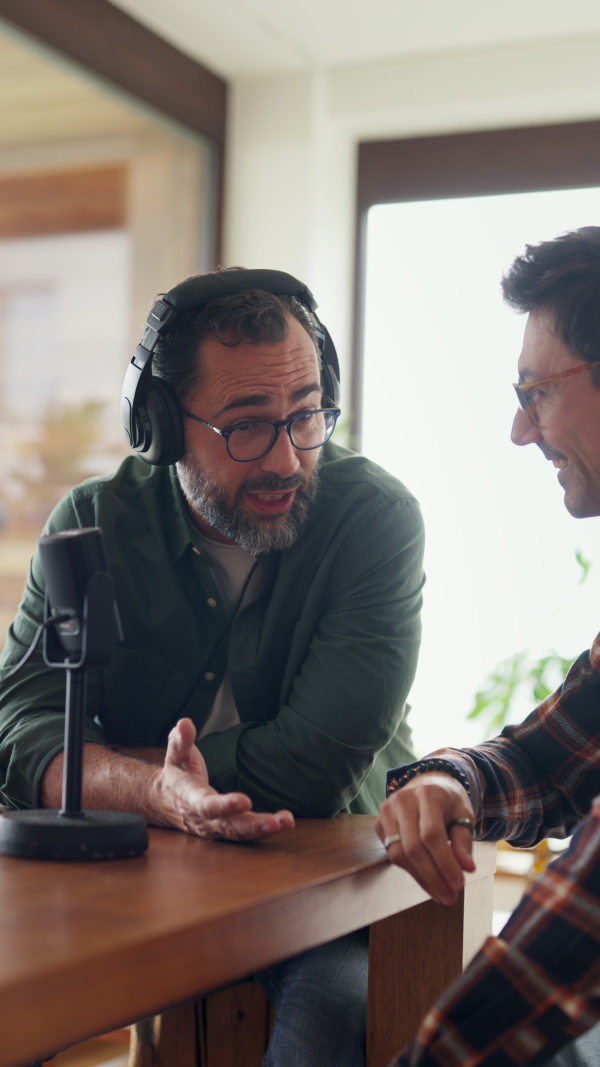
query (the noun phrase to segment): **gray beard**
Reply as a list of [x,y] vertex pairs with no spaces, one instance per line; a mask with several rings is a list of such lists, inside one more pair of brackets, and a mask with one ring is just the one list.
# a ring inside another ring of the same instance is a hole
[[[307,480],[300,473],[283,480],[275,476],[249,479],[239,487],[232,502],[222,487],[208,477],[199,465],[186,456],[177,465],[178,478],[188,502],[212,528],[255,556],[262,556],[287,550],[295,543],[306,520],[311,506],[317,495],[320,478],[319,464]],[[251,517],[242,509],[241,502],[244,492],[289,491],[294,489],[296,493],[291,509],[283,516],[271,515]]]

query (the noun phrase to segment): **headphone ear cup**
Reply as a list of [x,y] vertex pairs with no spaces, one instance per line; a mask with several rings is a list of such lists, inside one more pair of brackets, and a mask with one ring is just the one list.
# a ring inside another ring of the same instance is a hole
[[337,407],[340,402],[340,378],[339,363],[336,350],[328,330],[319,322],[319,327],[323,337],[323,344],[321,354],[321,385],[324,393]]
[[142,422],[146,428],[145,441],[146,447],[138,451],[139,457],[149,464],[158,466],[176,463],[183,455],[185,447],[185,436],[182,416],[176,396],[168,384],[160,378],[151,378],[152,385],[147,394],[144,412],[140,411]]
[[321,388],[326,397],[336,405],[339,405],[340,395],[340,384],[331,365],[326,363],[323,358],[321,369]]

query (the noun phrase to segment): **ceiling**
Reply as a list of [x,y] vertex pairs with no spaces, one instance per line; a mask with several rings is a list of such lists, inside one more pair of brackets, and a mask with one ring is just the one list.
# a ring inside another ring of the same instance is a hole
[[[291,0],[110,0],[114,4],[187,53],[226,78],[266,76],[412,57],[510,44],[539,42],[600,34],[600,3],[590,0],[504,0],[502,9],[484,0],[354,0],[303,0],[301,6]],[[120,94],[90,78],[39,45],[4,25],[0,37],[0,144],[138,130],[148,125],[149,118]]]
[[177,0],[110,0],[116,5],[165,39],[224,77],[260,76],[403,57],[439,51],[474,49],[507,44],[541,42],[600,33],[600,5],[597,0],[505,0],[500,5],[487,0],[301,0]]

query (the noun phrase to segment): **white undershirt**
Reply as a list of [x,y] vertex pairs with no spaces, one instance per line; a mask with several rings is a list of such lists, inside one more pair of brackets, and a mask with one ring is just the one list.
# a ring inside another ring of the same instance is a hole
[[[256,562],[255,557],[248,551],[235,544],[222,544],[209,539],[194,528],[193,533],[195,543],[211,558],[213,577],[221,596],[223,605],[230,620],[247,578]],[[223,731],[229,727],[241,723],[235,703],[227,669],[216,695],[208,719],[197,736],[202,737],[210,733]],[[257,598],[261,580],[261,570],[257,568],[250,580],[242,601],[239,605],[236,613]]]

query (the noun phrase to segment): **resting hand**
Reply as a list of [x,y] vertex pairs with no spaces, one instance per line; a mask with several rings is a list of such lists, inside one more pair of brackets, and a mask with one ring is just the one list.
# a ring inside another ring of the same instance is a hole
[[158,810],[161,825],[169,825],[204,838],[223,838],[240,841],[254,840],[270,836],[280,831],[293,828],[295,820],[289,811],[280,811],[274,814],[262,814],[251,812],[251,799],[243,793],[220,794],[210,786],[205,761],[195,744],[196,730],[192,721],[186,718],[179,721],[170,733],[164,764],[154,783],[155,806]]
[[470,831],[466,827],[455,826],[448,832],[447,827],[451,820],[465,818],[475,821],[472,807],[468,796],[462,785],[450,775],[435,771],[417,775],[401,788],[390,795],[381,806],[375,829],[382,842],[385,838],[398,834],[401,840],[388,846],[388,854],[391,861],[407,870],[436,902],[453,905],[464,884],[464,871],[472,872],[476,867],[472,858],[472,839]]

